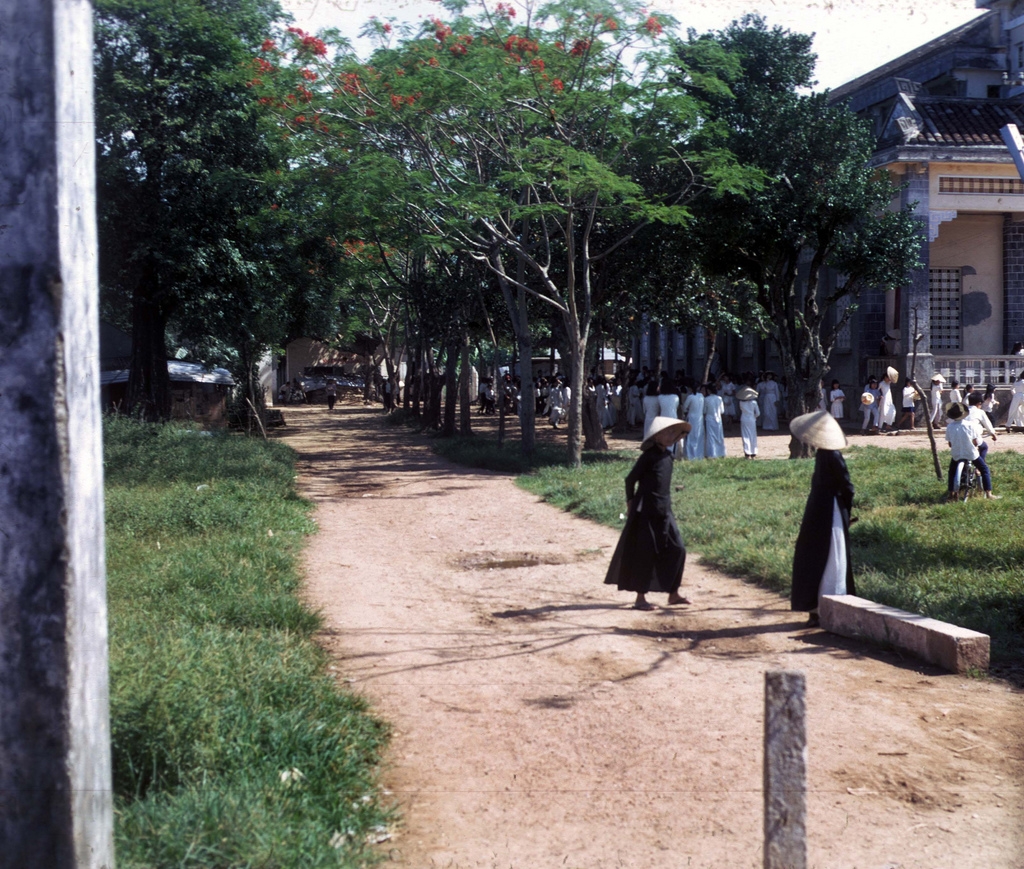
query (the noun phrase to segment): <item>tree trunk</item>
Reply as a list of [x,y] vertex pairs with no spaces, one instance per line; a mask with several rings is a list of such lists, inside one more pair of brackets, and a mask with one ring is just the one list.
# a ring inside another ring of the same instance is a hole
[[609,448],[602,429],[600,413],[597,406],[597,395],[588,390],[583,399],[582,410],[583,429],[585,440],[585,450],[605,450]]
[[459,340],[456,336],[448,345],[446,355],[446,364],[444,377],[445,389],[444,412],[441,433],[445,437],[453,437],[456,433],[456,416],[458,383],[457,378],[458,365],[457,365],[460,348]]
[[585,340],[581,337],[578,325],[574,323],[566,323],[567,328],[571,329],[569,349],[571,395],[569,403],[567,433],[568,438],[567,451],[568,464],[573,467],[581,467],[581,462],[583,441],[582,436],[582,410],[583,404]]
[[132,351],[126,399],[127,413],[139,415],[149,421],[165,421],[171,418],[172,400],[170,380],[167,366],[166,329],[169,314],[160,300],[159,279],[155,264],[148,261],[133,294],[132,319]]
[[472,397],[470,393],[470,340],[468,332],[464,327],[460,357],[460,367],[458,384],[459,394],[459,433],[463,436],[468,436],[472,434],[471,414],[472,406]]

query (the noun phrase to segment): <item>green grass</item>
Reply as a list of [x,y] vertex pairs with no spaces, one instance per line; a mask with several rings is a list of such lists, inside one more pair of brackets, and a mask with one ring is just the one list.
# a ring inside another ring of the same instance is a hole
[[[1024,456],[1010,451],[990,455],[995,490],[1005,495],[1002,501],[944,504],[946,456],[941,456],[943,482],[936,481],[930,451],[852,448],[845,453],[856,492],[853,514],[858,520],[851,528],[851,546],[858,595],[991,634],[993,661],[1002,666],[1018,667],[1024,663],[1024,538],[1020,530],[1024,497]],[[728,458],[722,460],[675,464],[674,509],[687,544],[702,555],[704,563],[788,594],[794,545],[814,469],[811,461],[756,461]],[[562,508],[613,527],[621,527],[620,513],[624,510],[624,479],[637,453],[594,461],[586,454],[582,470],[551,464],[519,478],[520,485]]]
[[295,495],[292,452],[279,443],[142,424],[119,417],[106,422],[108,596],[110,612],[111,710],[118,864],[121,869],[148,867],[286,868],[361,866],[372,860],[366,837],[390,819],[378,798],[374,771],[388,733],[358,699],[337,690],[327,670],[327,658],[312,639],[320,620],[297,600],[297,557],[305,536],[314,530],[306,504]]

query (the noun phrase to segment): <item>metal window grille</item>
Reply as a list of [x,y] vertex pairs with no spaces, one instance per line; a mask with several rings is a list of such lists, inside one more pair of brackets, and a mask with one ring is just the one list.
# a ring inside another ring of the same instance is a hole
[[931,352],[943,350],[961,350],[961,325],[960,321],[961,293],[961,273],[959,269],[929,269],[929,278]]
[[1024,194],[1024,181],[1012,178],[988,177],[939,176],[939,193],[946,194],[979,194],[1002,195],[1019,195]]
[[694,339],[694,354],[696,358],[703,359],[706,354],[706,333],[705,329],[699,327],[695,330]]
[[678,360],[684,360],[686,356],[686,337],[685,333],[676,330],[675,335],[675,358]]
[[743,336],[742,343],[742,355],[746,357],[752,357],[754,353],[754,336],[749,334]]

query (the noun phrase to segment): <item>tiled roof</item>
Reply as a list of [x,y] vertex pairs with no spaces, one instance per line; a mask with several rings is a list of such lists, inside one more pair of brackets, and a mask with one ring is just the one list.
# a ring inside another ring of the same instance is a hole
[[916,136],[907,136],[907,144],[921,144],[951,146],[1004,146],[999,130],[1007,124],[1015,124],[1024,129],[1024,101],[1004,102],[976,99],[936,98],[918,98],[914,99],[915,114],[919,117],[919,130]]

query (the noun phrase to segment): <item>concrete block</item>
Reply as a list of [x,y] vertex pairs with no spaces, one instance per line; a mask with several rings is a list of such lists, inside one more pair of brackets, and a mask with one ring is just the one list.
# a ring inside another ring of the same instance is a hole
[[902,651],[953,672],[962,673],[970,669],[987,670],[989,666],[990,640],[988,635],[850,595],[822,596],[819,609],[820,624],[824,629],[842,636],[886,643]]

